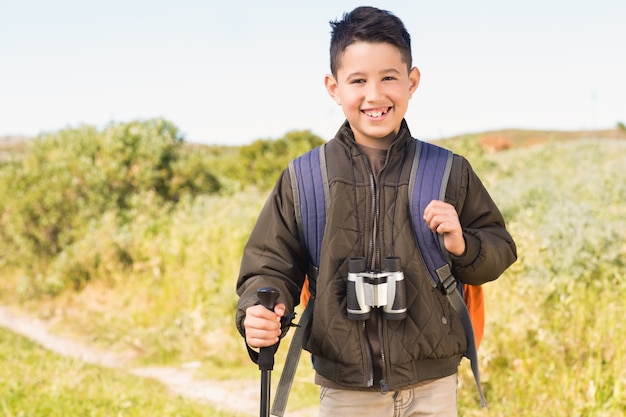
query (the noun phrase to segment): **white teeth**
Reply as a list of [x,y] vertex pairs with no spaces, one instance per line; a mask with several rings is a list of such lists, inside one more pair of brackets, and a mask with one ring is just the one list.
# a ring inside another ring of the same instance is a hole
[[370,117],[379,117],[381,116],[386,112],[380,111],[376,112],[366,112],[365,114],[369,116]]

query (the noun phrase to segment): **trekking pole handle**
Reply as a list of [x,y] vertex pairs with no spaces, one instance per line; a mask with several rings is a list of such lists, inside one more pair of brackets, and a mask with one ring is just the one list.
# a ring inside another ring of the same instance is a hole
[[279,291],[272,287],[264,287],[257,290],[257,295],[259,299],[261,304],[266,308],[273,311],[277,300],[279,296]]
[[[270,415],[271,378],[271,371],[274,365],[274,360],[275,347],[264,347],[260,349],[258,365],[261,372],[260,412],[260,417],[269,417]],[[257,290],[257,295],[261,304],[269,310],[273,311],[277,300],[279,296],[279,292],[275,288],[269,287],[264,287]]]

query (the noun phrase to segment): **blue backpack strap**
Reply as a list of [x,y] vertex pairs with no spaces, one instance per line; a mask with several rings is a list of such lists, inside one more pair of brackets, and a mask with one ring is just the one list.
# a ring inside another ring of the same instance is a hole
[[301,244],[306,247],[309,264],[307,272],[311,297],[300,319],[291,341],[272,407],[271,416],[283,417],[285,412],[288,398],[302,351],[304,340],[313,312],[315,297],[315,281],[317,277],[320,258],[321,244],[326,222],[326,214],[328,203],[328,182],[325,153],[325,144],[322,145],[291,161],[288,167],[292,186],[296,221],[299,231]]
[[436,271],[448,264],[448,256],[440,236],[430,230],[423,220],[423,214],[426,207],[432,200],[444,200],[445,192],[451,169],[452,157],[452,152],[443,148],[424,142],[416,141],[416,146],[409,185],[409,196],[411,216],[421,254],[431,275],[433,286],[437,285],[439,280]]
[[462,283],[456,280],[452,273],[448,253],[443,244],[443,237],[430,229],[426,224],[422,216],[427,205],[433,200],[445,201],[445,193],[451,170],[453,155],[451,151],[425,142],[417,141],[416,145],[409,186],[409,200],[411,204],[410,209],[418,247],[430,274],[432,287],[440,287],[459,316],[465,330],[468,346],[467,356],[470,360],[471,366],[481,400],[481,406],[486,407],[486,400],[481,387],[476,344],[470,316],[462,294]]
[[307,250],[309,263],[315,267],[319,267],[321,244],[326,222],[326,208],[328,204],[328,182],[324,144],[291,161],[289,165],[294,201],[294,208],[300,236],[300,240],[305,246]]

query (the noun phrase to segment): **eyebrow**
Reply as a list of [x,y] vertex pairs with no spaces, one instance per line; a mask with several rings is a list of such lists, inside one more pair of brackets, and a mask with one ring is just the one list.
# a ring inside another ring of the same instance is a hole
[[[348,74],[345,78],[346,80],[349,79],[354,78],[361,77],[365,75],[365,73],[360,71],[359,71],[352,73]],[[387,74],[389,73],[400,74],[401,72],[394,68],[390,68],[382,70],[378,73],[381,74]]]

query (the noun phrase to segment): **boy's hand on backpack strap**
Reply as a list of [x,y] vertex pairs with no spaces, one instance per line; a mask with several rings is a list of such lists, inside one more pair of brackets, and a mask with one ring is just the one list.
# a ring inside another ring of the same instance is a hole
[[424,211],[423,218],[431,230],[443,236],[444,240],[444,245],[447,251],[453,255],[460,256],[464,254],[466,247],[462,229],[457,212],[453,205],[437,200],[433,200],[427,206]]
[[245,330],[246,342],[250,347],[256,348],[272,346],[278,342],[281,331],[281,318],[284,314],[286,309],[284,304],[280,303],[274,307],[274,313],[261,305],[257,305],[250,307],[246,310],[246,315],[243,324]]

